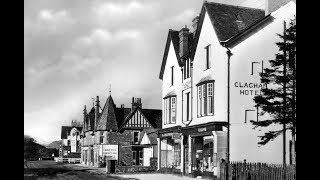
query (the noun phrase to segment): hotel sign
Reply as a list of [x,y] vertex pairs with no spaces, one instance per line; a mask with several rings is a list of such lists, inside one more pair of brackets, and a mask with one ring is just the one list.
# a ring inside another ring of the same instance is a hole
[[107,157],[106,158],[106,160],[118,160],[118,145],[103,145],[103,156]]
[[234,83],[234,86],[237,88],[239,88],[239,91],[240,95],[252,95],[256,96],[257,95],[261,95],[261,89],[263,88],[267,88],[267,85],[265,84],[260,83],[244,82],[240,82],[238,81]]

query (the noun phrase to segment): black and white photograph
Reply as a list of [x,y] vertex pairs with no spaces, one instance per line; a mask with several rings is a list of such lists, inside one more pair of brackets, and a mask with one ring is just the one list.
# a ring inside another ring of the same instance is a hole
[[296,0],[24,0],[24,180],[31,180],[184,180],[204,179],[217,180],[296,180]]

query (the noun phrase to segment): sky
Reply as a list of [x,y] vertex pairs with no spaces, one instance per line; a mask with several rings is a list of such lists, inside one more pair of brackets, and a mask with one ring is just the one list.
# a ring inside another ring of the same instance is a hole
[[[192,20],[201,10],[203,0],[77,0],[24,0],[24,133],[47,142],[60,139],[61,126],[70,124],[72,120],[82,121],[82,116],[84,105],[90,110],[94,104],[92,99],[99,95],[101,107],[103,106],[111,88],[111,94],[118,108],[122,103],[127,107],[131,107],[132,96],[141,98],[143,108],[154,109],[161,109],[161,82],[159,74],[167,36],[169,29],[179,30],[186,25],[190,28]],[[218,2],[229,4],[262,8],[264,0],[210,0]]]

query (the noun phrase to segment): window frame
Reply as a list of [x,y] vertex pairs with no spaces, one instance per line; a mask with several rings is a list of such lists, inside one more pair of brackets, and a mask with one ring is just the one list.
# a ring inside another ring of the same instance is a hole
[[197,111],[198,117],[211,116],[213,116],[215,108],[214,107],[214,86],[215,82],[214,80],[211,80],[196,84],[198,92],[197,97],[197,104],[198,106]]
[[174,66],[172,66],[171,69],[171,86],[174,86]]
[[[176,124],[177,116],[177,97],[175,96],[171,96],[164,98],[165,110],[164,115],[165,117],[164,121],[164,125],[169,124]],[[173,110],[173,106],[174,104],[174,113]],[[173,104],[173,99],[174,99],[174,103]]]
[[206,53],[205,57],[206,55],[205,62],[205,66],[204,70],[207,70],[211,68],[211,60],[210,62],[211,56],[211,44],[208,45],[204,47],[206,48],[203,48],[207,51],[204,53]]

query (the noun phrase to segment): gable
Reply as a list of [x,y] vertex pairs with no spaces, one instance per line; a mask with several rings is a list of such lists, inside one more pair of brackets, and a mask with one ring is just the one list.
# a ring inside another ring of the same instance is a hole
[[222,4],[210,2],[205,2],[202,7],[200,15],[198,27],[196,31],[193,46],[191,52],[191,59],[193,60],[196,51],[204,20],[207,14],[210,20],[211,24],[218,39],[221,43],[226,41],[239,33],[243,31],[250,26],[264,17],[264,11],[260,9],[251,8]]
[[139,108],[138,108],[130,115],[122,126],[121,128],[132,129],[140,129],[149,128],[153,128],[149,121],[147,119],[143,114]]
[[148,137],[146,132],[144,132],[144,134],[140,144],[151,144],[150,139]]
[[176,59],[178,62],[179,66],[182,66],[182,62],[179,55],[179,32],[171,29],[169,29],[168,36],[167,35],[167,40],[164,53],[161,67],[159,77],[161,79],[163,79],[163,76],[167,62],[168,57],[169,53],[170,52],[171,52],[170,55],[174,49],[174,51]]

